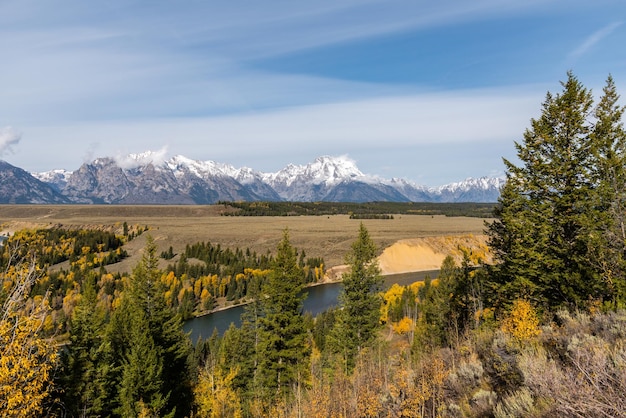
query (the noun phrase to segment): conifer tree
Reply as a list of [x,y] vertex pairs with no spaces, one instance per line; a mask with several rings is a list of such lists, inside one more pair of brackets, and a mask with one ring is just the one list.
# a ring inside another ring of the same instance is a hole
[[258,380],[259,354],[263,328],[262,322],[265,315],[261,292],[261,286],[259,278],[252,278],[248,286],[248,296],[252,298],[251,302],[245,305],[243,314],[241,316],[242,326],[238,329],[232,326],[224,334],[220,351],[220,358],[224,368],[223,373],[228,374],[231,370],[238,369],[238,373],[233,379],[233,385],[241,391],[242,400],[251,400],[257,397],[259,386]]
[[296,252],[289,240],[289,234],[286,229],[277,248],[277,254],[272,263],[272,271],[263,292],[265,296],[262,302],[264,316],[261,320],[262,331],[259,344],[259,355],[258,382],[265,391],[265,397],[271,400],[289,398],[292,385],[301,385],[308,377],[310,350],[302,312],[303,294],[303,272],[298,263]]
[[590,300],[605,300],[610,291],[598,268],[589,259],[607,227],[605,212],[606,205],[615,201],[616,193],[607,191],[604,180],[607,151],[603,141],[612,141],[608,148],[614,147],[615,139],[607,140],[607,133],[616,127],[621,116],[606,91],[596,114],[602,122],[603,115],[610,114],[608,128],[594,121],[592,94],[569,72],[567,80],[562,83],[562,92],[555,95],[548,93],[542,107],[542,115],[537,119],[532,119],[530,128],[525,131],[523,142],[515,144],[521,165],[517,166],[508,160],[504,160],[507,170],[507,181],[500,198],[495,221],[488,226],[489,241],[499,263],[493,276],[502,296],[501,301],[525,298],[546,306],[564,305],[570,307],[582,306]]
[[432,284],[429,278],[425,281],[425,285],[421,291],[420,316],[417,330],[414,337],[414,352],[428,351],[434,347],[445,346],[451,342],[450,335],[458,329],[459,316],[452,309],[451,299],[454,294],[454,290],[458,268],[452,256],[447,256],[442,263],[437,280],[437,284]]
[[193,401],[189,364],[192,344],[182,330],[182,322],[180,317],[167,308],[164,298],[164,290],[154,241],[149,236],[141,262],[134,269],[119,308],[115,311],[107,334],[110,342],[111,350],[110,356],[118,361],[114,375],[118,376],[114,386],[118,388],[116,413],[125,416],[134,416],[148,412],[162,416],[188,416]]
[[106,313],[97,306],[97,299],[94,274],[90,274],[83,281],[80,301],[75,308],[69,321],[70,343],[62,353],[64,366],[63,375],[61,379],[64,390],[62,394],[63,404],[67,411],[74,416],[97,416],[103,413],[107,395],[106,384],[106,373],[102,373],[107,365],[101,364],[105,358],[103,354],[103,329],[106,323]]
[[116,411],[120,416],[129,417],[140,416],[142,412],[149,411],[151,415],[173,417],[176,410],[165,409],[171,394],[162,377],[164,366],[162,348],[157,346],[147,327],[140,325],[145,324],[146,319],[141,317],[140,311],[134,311],[133,315],[140,315],[131,323],[129,346],[121,368],[122,374],[119,389],[120,406]]
[[598,185],[594,203],[601,231],[591,237],[594,241],[591,249],[590,260],[598,268],[612,298],[612,303],[624,302],[626,298],[626,289],[624,276],[626,275],[626,261],[624,257],[626,253],[626,132],[623,125],[622,118],[625,108],[618,105],[619,96],[617,93],[613,78],[609,75],[602,96],[594,112],[596,122],[591,135],[593,146],[592,150],[594,182]]
[[381,299],[378,293],[382,285],[382,279],[381,272],[376,259],[377,249],[365,226],[361,223],[357,240],[352,245],[352,251],[346,255],[346,263],[350,265],[350,271],[343,275],[343,292],[339,295],[340,309],[337,314],[337,320],[328,341],[333,348],[343,359],[346,371],[351,371],[355,364],[356,357],[362,350],[374,341],[379,325]]

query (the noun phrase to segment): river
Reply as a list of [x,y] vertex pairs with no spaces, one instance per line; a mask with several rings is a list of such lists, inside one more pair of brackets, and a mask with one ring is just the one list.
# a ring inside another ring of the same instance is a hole
[[[184,324],[184,328],[185,332],[189,332],[191,338],[194,343],[201,339],[208,339],[215,330],[221,335],[232,323],[236,326],[240,326],[241,320],[241,315],[244,310],[244,306],[238,306],[232,308],[226,309],[196,318],[191,319]],[[303,306],[304,312],[308,312],[314,316],[324,311],[337,305],[339,294],[342,288],[342,283],[330,283],[313,286],[306,288],[307,296],[304,301]],[[422,281],[428,276],[433,279],[437,277],[438,270],[418,272],[389,275],[384,276],[384,288],[387,288],[396,283],[404,286],[417,281]]]

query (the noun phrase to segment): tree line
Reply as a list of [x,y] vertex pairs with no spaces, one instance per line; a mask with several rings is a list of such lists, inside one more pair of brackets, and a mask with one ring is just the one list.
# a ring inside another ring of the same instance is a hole
[[224,212],[222,216],[296,216],[313,215],[317,216],[340,215],[352,215],[357,219],[366,219],[365,216],[386,216],[390,214],[407,215],[427,215],[464,216],[486,218],[491,217],[495,203],[442,203],[420,202],[371,202],[361,203],[339,202],[228,202],[224,201],[218,203],[237,209],[236,211]]

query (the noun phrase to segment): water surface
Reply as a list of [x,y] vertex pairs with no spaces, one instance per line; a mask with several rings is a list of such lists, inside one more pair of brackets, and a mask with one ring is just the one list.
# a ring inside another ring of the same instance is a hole
[[[194,343],[200,338],[205,339],[209,338],[215,329],[221,335],[232,323],[236,326],[240,326],[241,322],[241,315],[244,311],[244,305],[235,307],[216,312],[189,320],[184,325],[184,330],[190,333],[191,338]],[[330,283],[310,287],[305,289],[307,296],[303,304],[303,311],[309,313],[314,316],[333,307],[337,306],[338,302],[338,297],[343,287],[342,283]],[[428,276],[433,279],[437,277],[438,270],[431,271],[408,273],[384,276],[384,287],[386,288],[395,283],[404,286],[417,281],[422,281]]]

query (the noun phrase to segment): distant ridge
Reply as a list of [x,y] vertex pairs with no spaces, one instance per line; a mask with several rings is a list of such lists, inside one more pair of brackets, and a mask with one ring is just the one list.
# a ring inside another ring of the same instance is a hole
[[164,161],[160,154],[148,152],[116,159],[107,157],[94,159],[72,172],[61,170],[30,174],[7,163],[0,164],[0,176],[15,178],[19,170],[20,183],[3,181],[0,200],[5,202],[28,203],[142,204],[212,204],[221,201],[321,201],[354,202],[386,201],[399,202],[496,202],[503,182],[502,178],[484,177],[477,179],[469,178],[463,181],[434,188],[430,188],[402,179],[386,179],[362,173],[353,161],[345,157],[322,156],[305,165],[290,164],[276,173],[264,173],[246,167],[240,168],[211,161],[198,161],[179,155]]
[[70,203],[70,201],[64,196],[53,186],[34,177],[29,173],[4,161],[0,161],[0,204],[41,204],[64,203]]

